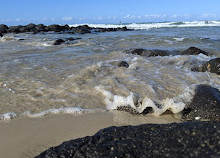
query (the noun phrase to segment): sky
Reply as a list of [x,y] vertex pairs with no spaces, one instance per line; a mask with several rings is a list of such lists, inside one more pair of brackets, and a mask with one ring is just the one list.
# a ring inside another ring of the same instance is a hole
[[220,0],[1,0],[0,19],[0,23],[11,25],[15,25],[33,23],[40,24],[38,23],[49,24],[71,24],[94,23],[119,23],[152,22],[175,21],[184,21],[207,20],[220,20]]

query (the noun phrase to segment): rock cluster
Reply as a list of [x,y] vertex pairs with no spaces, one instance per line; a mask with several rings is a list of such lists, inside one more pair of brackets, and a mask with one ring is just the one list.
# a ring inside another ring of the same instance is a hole
[[185,157],[185,158],[194,157],[202,158],[209,157],[220,157],[220,122],[188,122],[177,124],[176,123],[170,124],[150,124],[135,126],[113,127],[106,128],[101,130],[93,136],[67,141],[56,147],[52,147],[47,150],[36,157],[37,158],[54,158],[63,157],[67,158],[76,157],[82,158],[91,157],[139,157],[170,157],[168,158]]
[[149,57],[156,56],[161,56],[178,55],[194,55],[203,54],[209,56],[209,53],[206,52],[198,48],[194,47],[191,47],[183,51],[173,51],[163,50],[155,49],[151,50],[139,48],[137,49],[132,49],[125,51],[128,53],[129,53],[137,55],[145,56]]
[[41,24],[35,25],[37,24],[30,23],[30,24],[23,26],[24,25],[10,26],[9,27],[6,25],[0,25],[0,34],[9,33],[21,33],[30,32],[34,33],[45,32],[53,31],[54,32],[66,32],[76,34],[74,33],[80,34],[84,34],[94,32],[104,32],[121,31],[126,31],[131,30],[126,28],[128,27],[116,28],[98,28],[90,27],[87,25],[83,25],[75,27],[71,27],[68,25],[57,25],[55,24],[46,26],[46,25]]

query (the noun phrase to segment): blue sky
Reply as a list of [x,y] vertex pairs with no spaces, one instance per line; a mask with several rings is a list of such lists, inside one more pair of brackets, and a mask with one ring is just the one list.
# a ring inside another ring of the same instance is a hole
[[63,24],[88,23],[117,23],[121,22],[125,23],[138,22],[149,22],[172,21],[182,21],[205,20],[220,20],[220,0],[1,0],[0,19],[0,23],[11,25],[22,24],[27,24],[31,22],[35,23],[54,24],[52,23]]

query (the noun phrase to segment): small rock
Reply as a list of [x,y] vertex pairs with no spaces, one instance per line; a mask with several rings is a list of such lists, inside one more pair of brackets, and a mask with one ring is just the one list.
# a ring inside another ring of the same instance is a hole
[[126,61],[122,61],[117,65],[120,67],[124,67],[128,68],[129,66],[129,65]]

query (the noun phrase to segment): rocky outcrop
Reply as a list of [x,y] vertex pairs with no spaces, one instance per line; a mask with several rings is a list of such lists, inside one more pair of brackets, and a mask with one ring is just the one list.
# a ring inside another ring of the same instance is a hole
[[128,27],[116,28],[96,28],[90,27],[87,25],[83,25],[75,27],[71,27],[68,25],[57,25],[55,24],[46,26],[42,24],[34,25],[36,24],[31,23],[29,24],[24,26],[20,25],[16,26],[12,26],[8,27],[7,25],[0,25],[0,33],[20,33],[31,32],[36,33],[43,32],[47,32],[51,31],[56,32],[63,32],[75,34],[75,33],[80,34],[85,34],[95,32],[104,32],[121,31],[129,31],[131,30],[126,28]]
[[186,108],[183,112],[183,119],[186,120],[213,120],[220,121],[220,92],[219,90],[208,85],[201,85],[197,86],[194,97],[193,97],[192,101]]
[[195,71],[203,72],[207,71],[213,73],[217,73],[215,74],[220,75],[220,58],[214,58],[216,59],[212,59],[206,62],[205,62],[199,66],[194,67],[190,70]]
[[178,55],[194,55],[203,54],[208,56],[210,54],[198,48],[194,47],[191,47],[186,50],[182,51],[173,51],[165,50],[153,49],[151,50],[139,48],[137,49],[132,49],[125,51],[128,53],[134,54],[137,55],[150,57],[155,56],[161,56]]
[[188,123],[158,124],[150,124],[135,126],[113,127],[106,128],[101,130],[93,136],[67,141],[56,147],[52,147],[39,155],[35,158],[52,158],[64,157],[68,158],[75,157],[83,158],[88,157],[167,157],[171,158],[182,157],[196,157],[200,158],[213,157],[220,157],[220,122],[186,122]]

